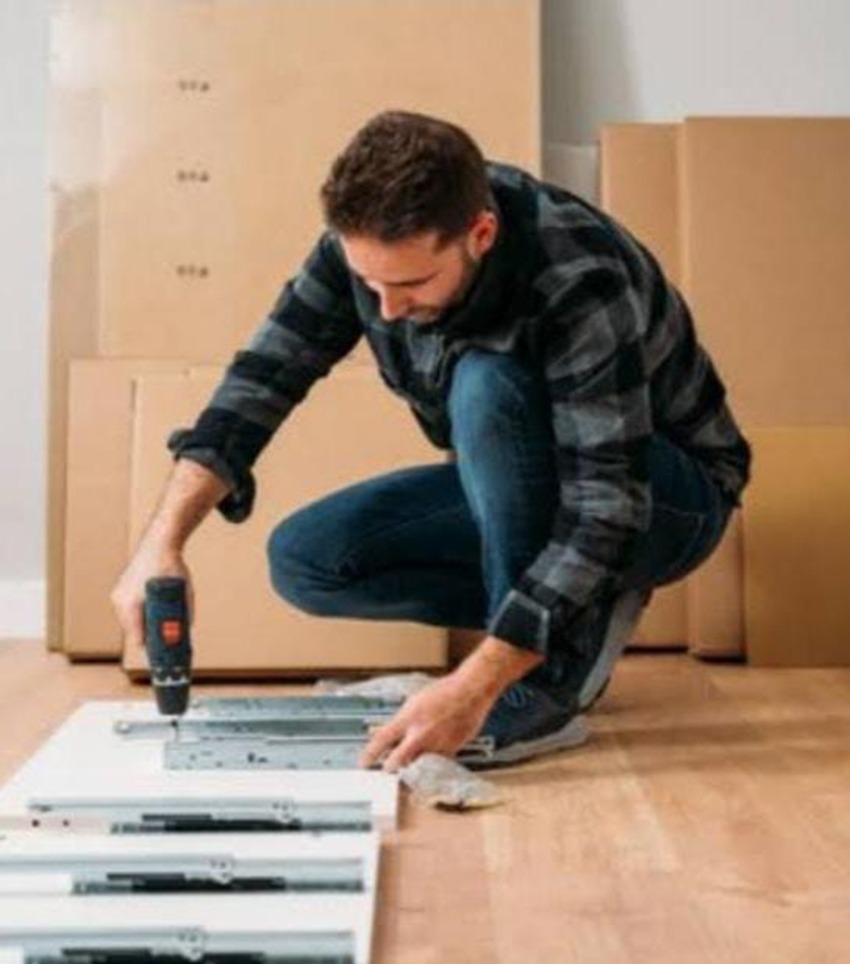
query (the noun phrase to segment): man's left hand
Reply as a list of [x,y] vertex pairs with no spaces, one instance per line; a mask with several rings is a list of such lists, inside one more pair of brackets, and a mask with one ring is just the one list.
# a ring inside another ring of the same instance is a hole
[[391,720],[374,731],[359,760],[361,766],[371,767],[383,760],[383,768],[389,772],[394,772],[410,763],[422,753],[430,752],[453,757],[460,748],[477,735],[498,695],[498,690],[473,685],[466,677],[455,671],[410,696]]

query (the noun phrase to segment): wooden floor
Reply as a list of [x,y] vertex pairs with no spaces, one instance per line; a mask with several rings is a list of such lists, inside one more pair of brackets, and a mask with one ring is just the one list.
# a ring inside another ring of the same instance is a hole
[[[507,806],[478,814],[435,813],[406,802],[401,828],[389,841],[384,855],[376,941],[375,964],[719,964],[842,964],[850,955],[850,670],[755,670],[740,665],[699,663],[686,655],[626,655],[605,698],[591,717],[594,736],[585,747],[502,773],[497,778],[510,795]],[[0,780],[5,780],[81,700],[146,696],[147,688],[133,685],[112,665],[69,666],[59,654],[48,655],[35,643],[0,642]],[[282,686],[198,686],[198,692],[281,692]]]

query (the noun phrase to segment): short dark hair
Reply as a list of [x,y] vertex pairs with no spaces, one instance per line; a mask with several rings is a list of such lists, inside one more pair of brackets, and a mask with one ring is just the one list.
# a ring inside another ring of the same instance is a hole
[[463,234],[481,211],[489,206],[490,196],[484,157],[472,137],[457,125],[425,115],[402,111],[386,111],[368,121],[335,160],[320,193],[327,226],[341,234],[368,236],[387,243],[432,231],[437,231],[439,244],[443,245]]

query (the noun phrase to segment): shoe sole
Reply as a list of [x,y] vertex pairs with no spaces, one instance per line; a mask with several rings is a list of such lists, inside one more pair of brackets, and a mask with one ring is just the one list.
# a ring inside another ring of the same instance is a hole
[[579,746],[588,740],[589,730],[582,716],[575,716],[558,731],[539,738],[523,741],[518,741],[500,749],[488,751],[486,756],[479,759],[466,758],[461,762],[470,769],[478,770],[494,768],[528,760],[541,755]]

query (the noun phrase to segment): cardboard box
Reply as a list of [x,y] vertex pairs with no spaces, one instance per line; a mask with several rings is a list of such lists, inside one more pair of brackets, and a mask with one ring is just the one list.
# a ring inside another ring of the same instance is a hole
[[[727,545],[721,557],[735,555],[745,564],[745,580],[734,582],[707,568],[701,577],[729,593],[743,594],[748,659],[755,664],[814,664],[838,657],[826,626],[839,627],[840,595],[831,601],[815,592],[824,608],[812,611],[803,601],[807,590],[797,591],[793,571],[799,564],[803,583],[814,576],[811,566],[829,566],[832,539],[801,530],[794,548],[782,539],[796,524],[802,490],[817,474],[807,465],[805,480],[774,474],[783,462],[776,448],[790,444],[790,435],[766,436],[761,430],[781,426],[805,428],[821,439],[824,427],[850,425],[850,348],[844,303],[835,293],[843,289],[850,257],[850,185],[845,174],[850,166],[850,118],[689,118],[683,125],[683,279],[698,325],[729,389],[730,403],[755,449],[753,482],[744,495],[744,546]],[[785,506],[789,515],[784,525],[765,522],[766,503]],[[703,619],[717,620],[706,597],[695,602]],[[835,587],[833,573],[824,569],[822,588]],[[812,509],[829,502],[811,489]],[[769,601],[760,588],[768,585],[778,593]],[[840,472],[839,463],[830,461],[828,470]],[[780,553],[791,550],[794,563]]]
[[681,231],[680,218],[679,149],[681,124],[605,124],[600,130],[600,205],[634,233],[657,257],[668,278],[678,287],[681,283]]
[[745,576],[743,534],[743,517],[746,512],[736,511],[730,518],[726,532],[711,557],[684,581],[686,596],[687,628],[686,633],[691,652],[705,658],[724,658],[744,656],[748,646],[744,618],[744,584]]
[[49,156],[51,240],[49,296],[48,424],[46,436],[47,471],[46,540],[47,585],[46,610],[46,639],[49,649],[61,647],[64,585],[63,559],[64,555],[68,362],[71,357],[90,356],[96,352],[98,327],[97,283],[99,255],[100,121],[101,99],[94,50],[100,11],[97,0],[79,0],[72,5],[54,4],[51,9],[51,87]]
[[[62,646],[68,362],[100,355],[122,358],[225,362],[258,326],[285,281],[300,265],[319,229],[317,193],[329,162],[365,117],[387,106],[421,110],[452,118],[469,127],[492,156],[540,169],[539,0],[418,0],[398,6],[375,0],[183,0],[178,4],[149,0],[128,0],[116,5],[79,0],[51,8],[51,69],[53,245],[51,276],[47,536],[48,646]],[[371,365],[371,355],[360,346],[352,359]]]
[[73,660],[120,657],[122,646],[120,628],[109,601],[110,594],[128,558],[130,477],[134,378],[146,373],[179,373],[188,367],[179,362],[100,360],[80,360],[71,363],[68,408],[66,518],[63,567],[65,575],[61,637],[63,651]]
[[[653,252],[669,279],[677,286],[682,286],[682,194],[684,183],[682,168],[681,124],[605,124],[600,135],[600,171],[601,205]],[[703,657],[738,656],[743,648],[742,562],[739,553],[740,523],[736,513],[722,542],[710,560],[685,580],[657,590],[638,627],[634,643],[638,646],[688,646],[692,652]],[[700,338],[706,326],[702,317],[695,318]]]
[[729,388],[731,405],[746,429],[774,426],[821,426],[850,424],[850,357],[845,290],[850,256],[850,178],[850,118],[695,118],[684,122],[683,143],[686,190],[684,197],[684,283],[701,331]]
[[[258,496],[255,512],[247,522],[234,526],[214,514],[191,538],[186,554],[195,586],[197,605],[193,632],[196,671],[208,675],[266,675],[349,669],[375,671],[400,667],[442,667],[446,660],[446,632],[440,629],[413,624],[316,618],[296,610],[274,594],[268,578],[265,545],[271,530],[281,519],[304,504],[357,480],[407,465],[439,461],[441,455],[427,443],[406,408],[368,367],[343,363],[315,387],[279,431],[257,464]],[[137,379],[131,489],[131,545],[135,543],[149,518],[171,463],[163,441],[174,426],[191,424],[218,382],[218,371],[208,370],[184,375],[147,375]],[[134,675],[147,668],[142,650],[124,652],[124,667]]]
[[847,546],[850,542],[850,506],[846,495],[850,489],[850,426],[758,429],[752,433],[757,468],[748,498],[745,526],[746,549],[745,564],[746,627],[749,663],[759,666],[850,666],[850,598],[846,583]]
[[112,357],[163,357],[226,361],[266,315],[282,284],[298,269],[322,227],[317,193],[333,160],[361,124],[377,112],[392,106],[434,114],[466,126],[488,155],[536,170],[540,167],[539,13],[537,0],[417,0],[400,5],[373,0],[273,0],[224,0],[218,4],[135,2],[104,8],[104,75],[101,288],[99,352]]

